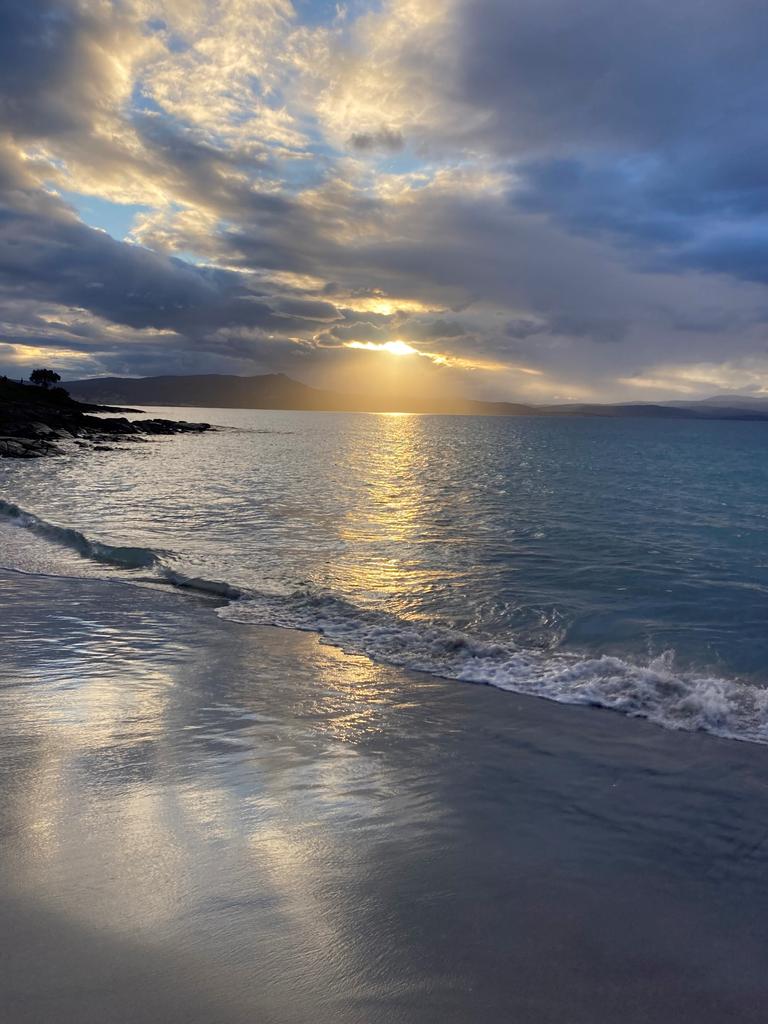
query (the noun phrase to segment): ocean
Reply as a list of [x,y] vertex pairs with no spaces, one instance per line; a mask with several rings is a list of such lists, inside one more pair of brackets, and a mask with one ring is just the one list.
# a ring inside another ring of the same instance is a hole
[[218,423],[221,431],[125,443],[100,454],[76,449],[61,458],[0,462],[0,913],[6,925],[0,1003],[12,1024],[213,1024],[471,1024],[513,1020],[522,1024],[764,1024],[768,999],[765,965],[768,943],[765,623],[765,425],[752,423],[442,418],[173,409],[161,413]]
[[116,580],[146,588],[185,588],[213,593],[219,600],[209,613],[236,622],[309,630],[344,652],[466,683],[483,684],[562,702],[605,707],[673,729],[701,730],[732,739],[768,743],[768,425],[762,423],[579,418],[504,418],[345,414],[176,408],[148,410],[147,415],[210,421],[221,428],[208,434],[126,443],[109,452],[89,454],[72,449],[62,458],[0,462],[0,567],[38,575]]

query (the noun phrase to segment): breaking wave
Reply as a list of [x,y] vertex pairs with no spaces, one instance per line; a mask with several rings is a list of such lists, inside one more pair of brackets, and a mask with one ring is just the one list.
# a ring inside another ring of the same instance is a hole
[[150,548],[111,545],[88,538],[78,530],[53,524],[10,502],[0,498],[0,517],[45,539],[66,548],[91,561],[126,570],[153,570],[155,582],[166,582],[178,587],[195,590],[232,600],[241,597],[241,592],[225,582],[187,575],[176,570],[164,563],[163,554]]
[[676,670],[672,651],[641,666],[614,656],[586,658],[566,653],[539,652],[518,647],[514,642],[499,643],[489,639],[473,637],[445,626],[403,619],[380,612],[361,609],[332,594],[303,591],[287,597],[244,597],[218,610],[219,616],[232,621],[274,625],[317,632],[329,643],[349,653],[362,654],[377,661],[435,675],[570,704],[589,705],[614,710],[633,717],[641,717],[666,728],[690,731],[702,730],[721,737],[768,744],[768,690],[740,681]]
[[164,583],[217,596],[224,602],[217,610],[221,618],[235,622],[277,626],[320,633],[325,641],[349,653],[361,654],[380,662],[430,674],[570,704],[592,705],[643,718],[670,729],[702,730],[724,738],[768,744],[768,691],[744,681],[676,670],[671,651],[643,666],[614,656],[588,658],[566,653],[543,652],[522,648],[511,639],[499,642],[487,637],[473,636],[432,621],[404,619],[379,610],[361,608],[333,593],[302,590],[289,594],[268,594],[235,587],[226,582],[186,574],[167,564],[165,553],[150,548],[115,546],[90,539],[76,529],[56,525],[0,498],[0,517],[87,559],[123,570],[150,570],[150,577],[131,575],[131,579]]
[[153,567],[159,563],[159,557],[157,553],[148,548],[114,546],[91,540],[77,530],[52,524],[10,502],[0,499],[0,516],[48,540],[74,551],[83,557],[99,562],[128,569],[140,569]]

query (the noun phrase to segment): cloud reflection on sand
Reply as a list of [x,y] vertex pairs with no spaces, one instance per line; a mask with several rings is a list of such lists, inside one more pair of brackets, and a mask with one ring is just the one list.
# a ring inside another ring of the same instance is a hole
[[[12,930],[0,995],[20,1008],[19,1024],[30,1024],[53,999],[63,1018],[95,1024],[123,1011],[140,1024],[244,1024],[255,1019],[283,1024],[494,1020],[544,1007],[544,1019],[605,1020],[662,1020],[669,1004],[704,1024],[730,1019],[754,1023],[748,1007],[763,1005],[766,902],[763,882],[765,823],[760,747],[656,729],[649,724],[389,669],[322,645],[311,635],[222,622],[194,598],[93,581],[61,581],[0,573],[6,657],[0,669],[0,730],[4,785],[0,790],[0,904]],[[550,985],[553,949],[558,951],[557,986]]]

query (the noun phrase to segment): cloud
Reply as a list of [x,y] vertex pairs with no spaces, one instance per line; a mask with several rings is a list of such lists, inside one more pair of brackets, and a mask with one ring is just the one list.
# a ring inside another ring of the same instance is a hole
[[577,6],[568,0],[472,0],[461,5],[459,18],[462,44],[458,79],[464,100],[487,111],[486,132],[492,135],[500,151],[562,153],[564,148],[631,152],[676,151],[682,142],[716,132],[733,136],[762,115],[759,84],[765,75],[761,41],[768,27],[768,10],[755,0],[681,0],[672,8],[661,0],[618,5],[611,0],[590,0]]
[[348,140],[353,149],[363,152],[381,149],[393,152],[401,150],[404,145],[404,140],[401,132],[382,127],[378,131],[353,133]]
[[[643,251],[638,257],[669,268],[695,267],[756,279],[753,258],[735,259],[736,238],[742,236],[744,249],[756,246],[752,221],[768,214],[768,153],[753,141],[761,137],[766,73],[761,42],[768,29],[768,9],[754,0],[683,0],[672,9],[660,0],[618,5],[611,0],[590,0],[576,6],[568,0],[457,0],[443,4],[420,3],[413,35],[400,32],[413,5],[395,0],[362,21],[351,42],[341,45],[342,71],[334,80],[336,117],[378,116],[402,134],[417,137],[426,153],[481,154],[509,161],[517,180],[510,199],[520,210],[548,215],[572,232],[602,237]],[[710,228],[729,221],[732,238],[724,239],[721,259]],[[355,53],[365,45],[368,61],[354,60]],[[694,243],[706,237],[704,250]]]
[[114,8],[107,19],[91,14],[85,6],[66,0],[41,0],[32,4],[17,0],[6,0],[3,6],[3,22],[0,34],[0,123],[17,136],[57,139],[88,129],[126,95],[126,73],[135,49],[140,47],[141,36],[136,25]]
[[[712,388],[724,375],[678,376],[659,367],[748,366],[759,376],[768,310],[762,288],[768,276],[768,158],[761,144],[768,10],[754,0],[683,0],[673,8],[656,0],[627,5],[600,0],[384,0],[304,22],[288,0],[131,0],[97,3],[76,0],[7,1],[0,41],[0,289],[6,361],[14,363],[38,347],[97,369],[171,368],[181,360],[202,368],[289,369],[315,374],[347,357],[343,344],[403,342],[460,364],[523,367],[538,374],[496,372],[496,385],[463,375],[457,381],[513,398],[516,390],[608,397],[668,387]],[[128,242],[94,229],[82,221],[83,196],[135,210]]]
[[680,365],[665,363],[654,365],[632,376],[622,378],[621,383],[633,388],[656,391],[664,395],[677,394],[681,397],[720,392],[768,396],[768,355],[763,354],[739,359],[714,362],[689,363]]

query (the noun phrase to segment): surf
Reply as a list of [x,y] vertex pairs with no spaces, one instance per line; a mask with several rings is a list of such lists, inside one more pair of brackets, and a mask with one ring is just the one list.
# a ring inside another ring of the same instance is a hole
[[590,657],[562,650],[531,650],[509,634],[499,637],[468,633],[433,620],[405,618],[376,607],[362,607],[334,591],[306,586],[283,593],[272,593],[183,570],[184,559],[151,547],[117,545],[95,539],[74,528],[53,523],[11,501],[0,498],[0,519],[91,562],[116,569],[128,583],[151,583],[204,594],[219,599],[216,613],[224,620],[247,625],[264,625],[315,632],[327,643],[351,654],[362,655],[374,661],[455,680],[575,705],[588,705],[642,718],[665,728],[690,731],[702,730],[718,737],[767,744],[768,740],[768,691],[747,681],[676,668],[674,652],[670,650],[644,664],[617,656]]

